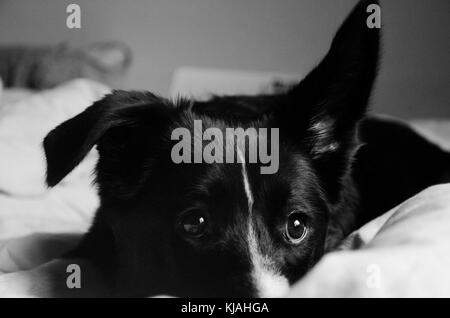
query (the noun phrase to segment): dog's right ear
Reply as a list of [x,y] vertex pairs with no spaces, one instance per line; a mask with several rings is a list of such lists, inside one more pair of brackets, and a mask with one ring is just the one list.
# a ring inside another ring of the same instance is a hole
[[78,165],[92,148],[107,131],[116,127],[134,127],[145,121],[150,120],[151,123],[146,122],[147,125],[161,126],[165,122],[162,118],[168,118],[171,109],[170,104],[167,100],[158,97],[149,92],[121,91],[116,90],[95,103],[84,111],[76,116],[64,122],[51,131],[45,138],[43,144],[47,162],[47,172],[46,183],[51,187],[57,184]]

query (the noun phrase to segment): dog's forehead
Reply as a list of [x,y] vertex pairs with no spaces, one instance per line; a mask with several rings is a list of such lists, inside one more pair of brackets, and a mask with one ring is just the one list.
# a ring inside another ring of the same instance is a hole
[[204,163],[200,164],[185,164],[175,167],[175,171],[178,171],[179,181],[177,185],[180,189],[188,204],[196,204],[200,201],[217,214],[225,213],[231,216],[235,212],[247,213],[246,207],[247,205],[247,198],[245,194],[245,187],[241,170],[240,164],[227,164],[213,163],[211,164]]
[[280,159],[281,164],[278,172],[270,175],[261,174],[259,164],[252,164],[245,162],[225,163],[173,164],[173,176],[176,180],[173,185],[175,189],[193,200],[200,200],[211,201],[212,206],[227,207],[229,212],[231,208],[238,208],[245,211],[250,199],[254,202],[263,204],[267,201],[275,201],[274,197],[279,201],[288,201],[293,194],[302,197],[304,192],[312,192],[311,188],[315,180],[311,180],[311,172],[309,167],[299,155],[294,159],[290,159],[282,155]]

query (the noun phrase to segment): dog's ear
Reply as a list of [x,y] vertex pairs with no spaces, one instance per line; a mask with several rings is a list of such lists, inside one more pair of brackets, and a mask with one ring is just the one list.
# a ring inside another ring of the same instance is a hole
[[95,103],[80,114],[64,122],[51,131],[45,138],[43,144],[47,162],[47,176],[46,181],[49,186],[54,186],[58,183],[79,164],[96,143],[109,131],[119,127],[130,128],[143,124],[156,129],[164,123],[163,119],[167,119],[169,111],[168,102],[148,92],[120,91],[116,90]]
[[287,100],[288,106],[281,109],[280,117],[283,122],[283,126],[289,127],[289,134],[299,136],[302,145],[306,147],[314,162],[320,166],[320,170],[328,180],[339,180],[350,163],[350,158],[355,150],[355,132],[358,122],[365,114],[376,74],[379,57],[379,44],[380,30],[376,28],[370,28],[367,22],[372,13],[370,5],[377,4],[377,1],[360,1],[344,22],[334,37],[329,51],[319,65],[314,69],[297,85],[287,92]]

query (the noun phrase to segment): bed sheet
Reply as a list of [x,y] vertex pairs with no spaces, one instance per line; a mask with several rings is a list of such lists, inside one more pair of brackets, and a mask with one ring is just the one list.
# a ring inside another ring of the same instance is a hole
[[[41,142],[46,133],[63,121],[82,111],[93,102],[109,92],[109,88],[92,81],[80,79],[41,93],[2,91],[0,106],[0,274],[29,269],[48,261],[74,246],[89,226],[98,204],[98,198],[92,182],[92,170],[98,157],[94,149],[84,161],[57,186],[51,190],[46,187],[44,181],[45,162]],[[450,184],[430,188],[361,228],[347,238],[340,250],[326,255],[316,267],[302,280],[294,286],[290,297],[327,296],[450,296],[450,274],[446,273],[450,265]],[[450,120],[411,120],[412,126],[429,139],[439,144],[442,148],[450,150]],[[404,288],[405,284],[412,288]]]

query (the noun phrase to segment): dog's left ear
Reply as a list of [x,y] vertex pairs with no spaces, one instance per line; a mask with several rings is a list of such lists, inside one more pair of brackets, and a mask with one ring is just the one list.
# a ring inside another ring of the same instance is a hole
[[330,50],[320,64],[303,79],[300,83],[287,93],[287,100],[288,106],[280,110],[281,127],[288,127],[289,136],[295,135],[299,138],[298,142],[306,148],[314,163],[319,166],[317,170],[326,177],[326,184],[339,182],[348,166],[356,146],[355,139],[355,132],[358,121],[365,115],[369,98],[376,75],[379,56],[379,44],[380,30],[375,28],[369,28],[367,21],[372,13],[368,7],[378,1],[360,1],[344,22],[333,39]]

